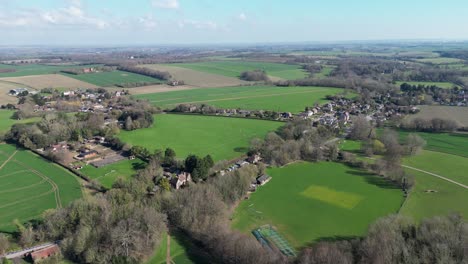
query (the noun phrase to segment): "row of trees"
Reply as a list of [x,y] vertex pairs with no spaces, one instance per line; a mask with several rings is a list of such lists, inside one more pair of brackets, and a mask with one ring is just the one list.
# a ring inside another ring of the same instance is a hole
[[269,80],[268,76],[264,70],[259,70],[259,69],[257,70],[241,72],[240,79],[247,81],[269,81]]
[[405,120],[400,124],[400,127],[407,130],[418,131],[437,133],[442,132],[451,132],[456,130],[460,127],[456,121],[450,119],[432,118],[433,119],[420,118],[416,118]]

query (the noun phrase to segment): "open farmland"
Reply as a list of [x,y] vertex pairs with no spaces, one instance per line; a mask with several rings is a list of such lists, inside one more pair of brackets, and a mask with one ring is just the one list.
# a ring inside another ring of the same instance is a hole
[[13,69],[16,71],[5,73],[0,73],[0,77],[17,77],[35,75],[44,75],[57,73],[61,71],[66,69],[77,68],[92,67],[97,65],[50,65],[34,64],[16,65],[12,65],[0,64],[0,69]]
[[113,183],[119,178],[126,180],[128,180],[131,176],[136,174],[138,169],[142,169],[147,164],[139,159],[131,160],[126,159],[112,164],[107,165],[103,167],[97,168],[91,165],[85,165],[80,172],[90,178],[97,181],[107,188],[111,188]]
[[2,202],[0,205],[0,231],[11,231],[14,229],[13,220],[18,219],[22,222],[39,218],[45,210],[65,206],[75,199],[81,197],[81,190],[80,185],[76,177],[63,169],[26,150],[16,150],[15,146],[3,144],[0,147],[0,199]]
[[35,88],[33,89],[52,88],[62,88],[75,89],[80,88],[84,89],[93,88],[98,87],[87,82],[82,81],[78,80],[59,74],[48,74],[44,75],[35,75],[29,76],[15,77],[1,78],[0,81],[6,81],[20,84],[24,84],[25,86]]
[[164,115],[156,115],[153,127],[149,128],[132,131],[123,131],[118,135],[122,141],[135,146],[143,146],[151,150],[159,149],[172,148],[176,151],[177,157],[183,159],[190,154],[194,154],[202,156],[210,154],[215,161],[233,159],[242,155],[246,152],[249,145],[250,140],[255,137],[263,138],[269,131],[274,131],[284,124],[280,122],[234,118],[187,115],[178,115],[166,114]]
[[299,248],[321,239],[332,239],[359,236],[365,235],[368,225],[373,222],[376,218],[397,212],[403,200],[402,192],[379,177],[357,170],[348,167],[342,164],[329,162],[311,163],[302,162],[290,165],[286,167],[268,169],[267,173],[273,177],[271,181],[251,195],[250,199],[242,201],[233,216],[233,227],[247,233],[253,229],[265,224],[270,224],[278,229],[294,247]]
[[77,75],[71,74],[63,74],[72,78],[85,82],[93,84],[97,86],[106,87],[114,86],[122,84],[131,83],[145,82],[152,83],[161,83],[162,81],[158,79],[138,74],[128,72],[120,71],[114,71],[110,72],[105,72],[82,74]]
[[403,143],[409,133],[416,133],[425,140],[427,144],[424,148],[428,150],[467,157],[468,159],[468,134],[454,133],[453,134],[447,133],[431,133],[415,132],[411,132],[399,131],[400,136]]
[[323,103],[327,102],[326,95],[334,95],[344,91],[338,88],[314,87],[286,87],[264,86],[247,86],[239,87],[200,89],[142,95],[138,95],[136,98],[147,99],[155,105],[163,107],[173,107],[179,104],[186,103],[199,104],[203,103],[223,108],[237,108],[253,110],[264,110],[283,111],[298,112],[303,111],[306,106],[312,106],[316,103]]
[[243,81],[237,78],[232,77],[228,77],[220,75],[193,70],[188,68],[178,67],[171,65],[154,64],[152,65],[144,65],[140,67],[143,67],[161,71],[166,71],[170,73],[175,80],[180,80],[184,81],[186,85],[200,87],[226,87],[231,86],[246,85],[250,82]]
[[437,57],[436,58],[432,58],[416,59],[416,61],[424,63],[439,64],[447,64],[458,63],[463,62],[463,60],[455,58]]
[[191,69],[197,71],[210,73],[230,77],[239,78],[242,72],[260,69],[265,71],[269,75],[277,78],[290,80],[306,78],[309,74],[303,70],[300,65],[293,65],[277,63],[258,62],[246,61],[211,61],[209,62],[185,63],[181,63],[173,64],[176,66]]
[[431,86],[435,86],[446,89],[452,88],[456,86],[455,84],[448,82],[411,82],[400,81],[395,83],[399,86],[404,83],[406,83],[412,85],[418,85]]
[[408,118],[410,119],[419,118],[427,119],[438,118],[456,121],[459,125],[464,126],[468,126],[468,107],[443,106],[433,106],[421,105],[423,106],[418,106],[421,110],[418,114],[414,115],[410,115]]
[[40,120],[40,118],[31,118],[19,120],[10,119],[14,112],[13,110],[0,110],[0,134],[3,134],[10,130],[11,126],[18,123],[29,123],[36,122]]

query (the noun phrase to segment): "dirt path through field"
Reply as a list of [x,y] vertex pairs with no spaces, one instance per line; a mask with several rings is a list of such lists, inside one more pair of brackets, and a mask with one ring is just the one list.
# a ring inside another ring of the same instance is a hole
[[405,165],[402,165],[402,167],[417,171],[433,176],[449,182],[457,185],[466,189],[468,189],[468,186],[450,179],[440,175],[426,171],[413,167]]
[[0,166],[0,170],[9,162],[18,151],[16,150],[4,163]]
[[171,238],[169,234],[167,234],[167,242],[166,257],[166,264],[171,264],[172,262],[171,256],[170,253],[170,244]]

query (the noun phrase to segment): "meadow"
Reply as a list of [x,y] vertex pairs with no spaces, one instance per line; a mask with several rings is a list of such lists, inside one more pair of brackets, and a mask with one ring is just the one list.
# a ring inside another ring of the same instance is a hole
[[439,57],[435,57],[437,58],[432,58],[416,59],[416,61],[424,63],[439,64],[447,64],[458,63],[463,62],[463,60],[455,58]]
[[[187,244],[191,243],[179,235],[174,236],[173,234],[170,238],[170,256],[173,263],[181,264],[204,263],[203,260],[196,256],[189,255],[190,248],[187,248]],[[166,264],[167,244],[167,239],[168,239],[167,235],[164,235],[159,247],[156,251],[154,255],[145,263],[147,264]]]
[[135,146],[143,146],[151,150],[159,149],[163,150],[169,147],[175,150],[178,158],[183,159],[190,154],[194,154],[203,156],[210,154],[215,161],[224,160],[230,160],[245,154],[248,149],[249,143],[252,138],[258,137],[263,138],[269,131],[273,131],[285,124],[280,122],[234,118],[190,115],[184,115],[165,114],[161,115],[156,115],[154,124],[151,128],[141,129],[133,131],[122,131],[118,136],[122,141]]
[[72,78],[85,82],[93,84],[98,86],[105,87],[115,86],[121,84],[141,82],[156,83],[161,83],[162,81],[158,79],[138,74],[128,72],[120,71],[114,71],[110,72],[106,72],[83,74],[78,75],[68,74],[63,74]]
[[80,68],[98,66],[96,65],[48,65],[34,64],[16,65],[12,65],[0,64],[0,69],[15,69],[15,72],[0,73],[0,77],[16,77],[34,75],[40,75],[57,73],[62,70],[74,68]]
[[95,180],[107,188],[111,188],[114,182],[119,178],[126,180],[130,179],[131,176],[136,174],[138,170],[143,168],[147,164],[140,159],[130,160],[126,159],[112,164],[107,165],[103,167],[97,168],[91,165],[85,165],[80,171],[81,173],[94,180]]
[[426,145],[424,148],[427,150],[435,151],[450,154],[462,156],[468,158],[468,134],[454,133],[434,133],[414,132],[399,131],[400,139],[404,142],[408,134],[415,133],[421,137],[426,141]]
[[255,70],[258,69],[264,70],[268,75],[282,79],[291,80],[298,79],[302,79],[308,76],[308,73],[302,69],[300,65],[295,65],[275,63],[244,61],[210,61],[208,62],[186,63],[180,63],[174,64],[174,66],[192,69],[193,70],[231,77],[239,78],[242,72]]
[[297,113],[304,110],[306,106],[312,106],[316,103],[322,104],[328,102],[325,95],[334,95],[345,91],[339,88],[315,87],[287,87],[265,86],[244,86],[242,87],[210,88],[149,94],[140,95],[134,96],[141,99],[147,99],[152,103],[157,106],[168,108],[184,103],[200,104],[204,103],[222,108],[257,110],[287,111]]
[[40,218],[42,213],[47,209],[58,208],[65,206],[82,195],[80,185],[76,177],[67,171],[26,150],[17,150],[14,146],[3,144],[0,147],[0,199],[2,202],[0,205],[0,231],[5,232],[10,232],[14,230],[13,220],[17,219],[22,222]]
[[420,118],[427,119],[438,118],[452,120],[456,121],[459,125],[464,126],[468,126],[468,107],[446,106],[442,106],[432,105],[430,106],[426,105],[422,105],[417,107],[419,107],[421,111],[414,115],[409,115],[408,119]]
[[403,201],[403,195],[401,191],[381,178],[361,171],[350,168],[342,164],[329,162],[311,163],[302,162],[293,164],[282,168],[271,168],[266,171],[273,178],[270,182],[261,187],[246,200],[242,201],[234,213],[232,227],[249,234],[252,229],[265,224],[270,224],[276,227],[279,231],[294,247],[299,248],[321,240],[355,237],[365,235],[368,225],[380,217],[397,212]]
[[410,82],[401,81],[399,81],[395,83],[399,86],[404,83],[406,83],[412,85],[417,85],[432,86],[436,86],[441,88],[448,89],[455,87],[456,85],[452,83],[448,82],[419,82],[413,81],[415,82],[408,81]]
[[0,110],[0,134],[3,134],[9,131],[12,125],[20,123],[29,123],[36,122],[40,120],[40,118],[30,118],[26,119],[18,120],[11,119],[12,116],[14,112],[13,110]]

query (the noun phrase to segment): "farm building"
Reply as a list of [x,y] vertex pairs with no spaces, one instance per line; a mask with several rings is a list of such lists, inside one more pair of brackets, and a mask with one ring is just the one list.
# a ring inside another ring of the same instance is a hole
[[94,150],[90,150],[90,151],[83,152],[78,155],[77,157],[80,159],[87,159],[95,157],[98,155],[98,152]]
[[32,258],[33,263],[38,263],[52,256],[58,255],[60,253],[60,249],[57,245],[53,245],[33,252],[30,254],[31,260]]
[[10,95],[17,96],[18,96],[23,93],[25,92],[29,92],[27,88],[18,88],[10,90]]
[[257,184],[262,186],[263,185],[264,185],[270,181],[271,179],[271,177],[265,174],[257,178]]

